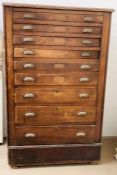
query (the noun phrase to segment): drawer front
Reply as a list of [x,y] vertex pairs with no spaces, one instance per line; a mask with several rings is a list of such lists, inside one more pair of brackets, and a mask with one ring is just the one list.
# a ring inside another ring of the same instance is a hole
[[79,72],[76,74],[77,73],[65,74],[58,75],[56,74],[47,74],[31,73],[16,73],[15,76],[15,85],[97,85],[98,81],[98,73],[96,72],[95,71],[92,75],[92,72]]
[[33,45],[33,44],[36,45],[47,45],[66,46],[64,45],[69,46],[92,46],[92,47],[96,46],[100,46],[100,39],[83,38],[76,38],[54,37],[37,36],[25,36],[15,35],[14,38],[14,44]]
[[86,124],[95,123],[95,120],[96,110],[94,106],[17,106],[15,109],[15,122],[16,124],[27,125],[48,125],[71,124],[88,123]]
[[58,21],[69,22],[69,21],[84,23],[102,23],[103,21],[103,15],[95,15],[95,13],[91,14],[79,14],[81,15],[75,14],[71,14],[67,13],[69,14],[58,13],[59,11],[58,12],[53,14],[54,13],[43,12],[45,13],[41,12],[30,12],[32,11],[27,12],[23,11],[25,12],[13,12],[13,19],[20,19],[25,20],[29,19],[33,20],[48,21]]
[[58,104],[63,104],[67,103],[70,104],[88,105],[96,105],[96,88],[92,87],[94,88],[89,87],[91,88],[86,87],[86,88],[69,88],[61,87],[49,88],[42,87],[44,88],[30,88],[26,87],[28,88],[16,88],[15,93],[15,102],[17,103],[21,103],[28,104],[26,103],[35,104],[53,104],[60,103]]
[[62,25],[63,26],[57,25],[59,26],[55,25],[42,25],[26,24],[13,24],[13,31],[24,32],[28,35],[28,33],[32,32],[30,33],[33,35],[34,35],[38,32],[54,33],[55,33],[56,36],[56,33],[65,33],[76,34],[74,33],[79,34],[101,34],[101,27],[89,27],[85,26],[87,27],[83,26],[85,27],[70,26],[66,26]]
[[39,60],[37,61],[33,61],[33,58],[32,60],[26,61],[14,61],[14,66],[15,72],[22,72],[27,73],[31,72],[34,73],[35,71],[39,71],[39,73],[55,73],[60,74],[64,72],[70,72],[68,71],[75,72],[87,72],[92,71],[96,72],[99,71],[99,61],[97,58],[96,60],[92,59],[82,59],[70,60],[65,61],[62,59],[58,59],[54,60],[50,59]]
[[28,57],[28,58],[32,57],[49,58],[55,58],[62,59],[60,58],[67,59],[74,59],[89,58],[89,59],[91,58],[95,59],[99,57],[99,55],[98,51],[83,50],[79,51],[67,50],[62,50],[56,49],[58,50],[52,49],[44,49],[36,48],[32,48],[26,47],[28,48],[14,48],[14,57],[19,57],[23,58]]
[[87,125],[89,126],[81,125],[76,125],[78,126],[74,126],[52,127],[16,127],[16,144],[19,145],[28,145],[45,144],[59,144],[76,143],[93,143],[95,140],[95,126],[93,125]]

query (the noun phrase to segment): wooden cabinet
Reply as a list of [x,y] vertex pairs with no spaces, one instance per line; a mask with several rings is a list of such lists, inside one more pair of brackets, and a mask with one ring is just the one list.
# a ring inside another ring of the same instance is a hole
[[111,14],[113,10],[105,9],[97,9],[75,8],[60,7],[13,4],[4,4],[5,43],[6,51],[6,69],[8,112],[8,140],[9,162],[11,166],[24,166],[37,165],[60,164],[86,163],[100,160],[101,142],[101,136],[104,98],[105,82],[108,52]]

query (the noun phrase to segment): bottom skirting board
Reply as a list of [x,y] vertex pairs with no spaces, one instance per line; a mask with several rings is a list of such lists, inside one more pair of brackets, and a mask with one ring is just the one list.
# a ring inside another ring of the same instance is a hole
[[10,146],[9,149],[9,164],[13,167],[27,166],[46,165],[69,164],[86,163],[94,163],[92,162],[97,161],[100,159],[101,145],[102,144],[84,145],[74,145],[68,144],[70,145],[55,145],[31,146]]

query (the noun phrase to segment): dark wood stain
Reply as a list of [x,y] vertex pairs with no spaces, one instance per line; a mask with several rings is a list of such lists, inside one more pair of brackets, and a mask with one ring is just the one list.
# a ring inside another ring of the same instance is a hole
[[7,100],[8,126],[8,138],[9,164],[14,167],[37,165],[44,165],[86,163],[91,163],[91,162],[100,160],[102,122],[103,119],[104,97],[107,62],[109,39],[111,13],[113,10],[107,9],[73,8],[50,6],[22,5],[21,4],[4,4],[4,15],[5,49],[6,58],[5,62],[6,70]]

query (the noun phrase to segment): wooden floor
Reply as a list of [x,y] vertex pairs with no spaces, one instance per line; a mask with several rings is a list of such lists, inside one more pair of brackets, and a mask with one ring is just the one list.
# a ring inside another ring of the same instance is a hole
[[117,159],[116,161],[114,157],[115,149],[116,145],[117,147],[117,139],[115,138],[105,138],[103,141],[102,154],[100,163],[96,165],[83,165],[65,166],[57,166],[43,167],[39,167],[23,168],[13,169],[8,165],[7,154],[7,148],[6,144],[0,145],[0,175],[117,175]]

